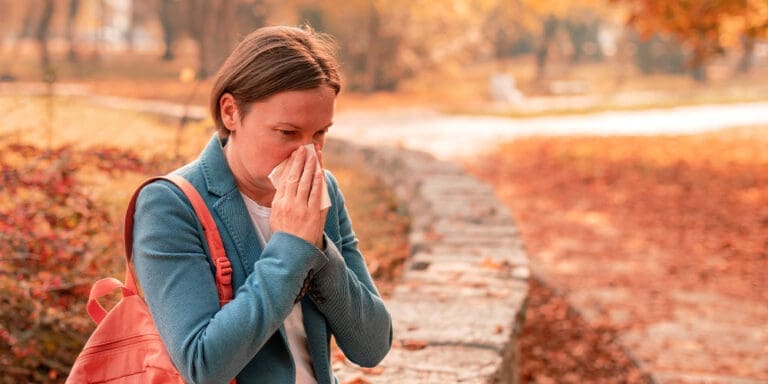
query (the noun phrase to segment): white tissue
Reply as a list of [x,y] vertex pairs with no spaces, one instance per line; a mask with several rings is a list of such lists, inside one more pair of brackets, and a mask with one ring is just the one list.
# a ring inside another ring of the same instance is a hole
[[[276,166],[270,173],[268,177],[272,184],[276,186],[283,179],[285,167],[289,159],[286,159]],[[324,188],[323,188],[321,200],[321,210],[330,207],[332,204],[327,189],[325,186],[325,179],[323,179]],[[307,150],[307,155],[310,156],[310,153],[318,162],[318,166],[320,165],[315,151],[314,144],[308,144],[304,146]]]

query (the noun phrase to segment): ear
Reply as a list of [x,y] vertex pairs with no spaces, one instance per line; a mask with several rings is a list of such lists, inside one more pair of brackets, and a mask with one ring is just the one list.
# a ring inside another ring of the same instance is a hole
[[238,108],[235,100],[233,96],[229,93],[224,93],[219,100],[220,113],[222,121],[227,129],[231,131],[236,131],[240,124],[240,118]]

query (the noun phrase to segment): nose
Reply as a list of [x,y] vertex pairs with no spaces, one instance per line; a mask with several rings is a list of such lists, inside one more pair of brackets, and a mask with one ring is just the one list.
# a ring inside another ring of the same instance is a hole
[[302,147],[310,146],[315,152],[322,149],[322,144],[317,142],[313,140],[308,140],[310,141],[302,141],[299,146],[297,146],[292,150],[298,150],[298,148],[304,146]]
[[302,145],[307,145],[312,144],[312,145],[315,150],[315,151],[323,149],[322,148],[322,141],[318,140],[314,139],[311,139],[307,142]]

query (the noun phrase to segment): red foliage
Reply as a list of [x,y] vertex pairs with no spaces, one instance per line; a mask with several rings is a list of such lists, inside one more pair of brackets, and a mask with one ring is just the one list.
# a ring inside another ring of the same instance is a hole
[[143,161],[133,153],[112,148],[101,148],[81,150],[66,146],[48,150],[29,145],[0,143],[0,305],[0,369],[3,373],[3,382],[61,382],[92,328],[92,324],[85,314],[84,306],[90,285],[97,277],[122,270],[121,217],[113,217],[91,196],[79,177],[84,167],[89,166],[110,174],[129,171],[144,172],[157,167],[158,161]]
[[521,382],[528,383],[647,383],[651,381],[643,375],[616,341],[618,336],[615,330],[604,326],[590,327],[562,296],[536,279],[531,279],[530,296],[523,334],[520,338],[521,366]]

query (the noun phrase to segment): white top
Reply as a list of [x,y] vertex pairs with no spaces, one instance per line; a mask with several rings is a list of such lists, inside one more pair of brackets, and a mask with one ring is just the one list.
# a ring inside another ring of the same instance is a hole
[[[296,371],[296,384],[317,384],[308,349],[306,332],[303,323],[303,316],[300,303],[296,303],[289,315],[284,322],[285,329],[289,345],[289,349],[293,358]],[[272,235],[272,231],[269,222],[271,208],[262,206],[241,193],[256,231],[259,236],[263,246],[268,242]]]

